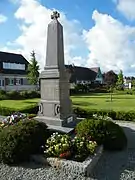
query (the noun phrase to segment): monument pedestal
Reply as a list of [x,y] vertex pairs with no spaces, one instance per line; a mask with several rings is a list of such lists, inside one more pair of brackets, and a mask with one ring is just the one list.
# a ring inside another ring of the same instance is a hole
[[60,69],[50,68],[46,68],[45,66],[45,70],[41,73],[40,77],[41,93],[41,99],[39,103],[39,110],[38,115],[35,119],[42,122],[46,123],[49,129],[51,129],[55,131],[59,131],[67,133],[69,133],[73,130],[76,125],[76,116],[73,114],[72,109],[72,103],[70,99],[69,92],[69,83],[67,77],[67,73],[65,69],[61,71],[58,70]]

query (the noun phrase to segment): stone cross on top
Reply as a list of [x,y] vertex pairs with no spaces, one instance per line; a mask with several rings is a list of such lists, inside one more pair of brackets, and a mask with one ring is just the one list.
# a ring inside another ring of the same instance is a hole
[[60,17],[60,15],[57,11],[53,11],[53,14],[51,15],[51,19],[56,20]]

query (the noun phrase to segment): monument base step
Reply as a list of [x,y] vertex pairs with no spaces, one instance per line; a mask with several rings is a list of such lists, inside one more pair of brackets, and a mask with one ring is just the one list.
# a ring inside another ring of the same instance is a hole
[[38,116],[34,118],[34,119],[38,121],[43,122],[49,125],[60,126],[62,126],[63,120],[56,118],[49,117],[43,116]]
[[59,126],[49,125],[47,124],[49,130],[56,132],[66,133],[67,134],[71,134],[73,132],[74,128],[71,128]]
[[47,125],[49,130],[51,130],[55,132],[60,132],[64,133],[71,134],[78,123],[82,120],[84,119],[82,118],[75,118],[72,122],[66,123],[63,124],[64,121],[60,119],[53,118],[49,118],[44,116],[39,117],[41,116],[36,116],[38,117],[33,118],[38,121],[43,122]]

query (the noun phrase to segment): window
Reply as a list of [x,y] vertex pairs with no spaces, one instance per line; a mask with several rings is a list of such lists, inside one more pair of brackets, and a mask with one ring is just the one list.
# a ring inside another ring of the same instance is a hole
[[8,85],[14,85],[14,78],[5,78],[5,84]]
[[25,64],[9,63],[5,62],[3,62],[3,69],[8,69],[21,70],[25,70]]
[[21,85],[23,85],[23,79],[21,77]]
[[0,86],[2,86],[2,80],[0,78]]
[[9,79],[9,85],[14,85],[14,79]]
[[21,84],[20,79],[17,78],[16,81],[16,85],[20,85]]
[[22,79],[18,78],[16,80],[16,85],[23,85],[23,79],[21,78]]

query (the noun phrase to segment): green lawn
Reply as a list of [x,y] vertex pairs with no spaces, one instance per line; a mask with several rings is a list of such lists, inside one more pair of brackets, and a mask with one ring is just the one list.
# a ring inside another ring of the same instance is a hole
[[122,111],[126,111],[135,110],[135,95],[131,95],[125,94],[126,95],[113,94],[113,100],[111,103],[110,98],[110,94],[104,94],[98,93],[100,94],[96,94],[81,96],[72,96],[72,100],[74,105],[76,106],[85,108],[90,109],[102,109],[109,110]]
[[[105,109],[119,111],[123,110],[124,111],[135,110],[135,95],[130,95],[126,94],[126,95],[113,94],[113,100],[114,101],[110,102],[110,94],[96,93],[96,94],[83,95],[79,96],[73,96],[71,97],[73,104],[73,105],[84,108],[91,109]],[[19,110],[17,109],[22,109],[29,106],[29,105],[33,105],[39,102],[39,99],[29,99],[27,100],[1,100],[0,102],[0,106],[4,107],[8,107],[13,108]]]
[[26,100],[1,100],[0,102],[0,106],[5,107],[13,108],[18,110],[21,109],[28,107],[31,105],[33,105],[39,102],[39,99],[28,99]]

